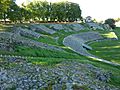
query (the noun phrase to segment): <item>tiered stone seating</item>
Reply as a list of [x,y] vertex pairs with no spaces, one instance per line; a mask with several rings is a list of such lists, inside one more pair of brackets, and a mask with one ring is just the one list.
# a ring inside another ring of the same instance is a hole
[[86,23],[89,27],[95,30],[98,29],[104,30],[102,26],[101,27],[98,23],[88,22],[90,23]]
[[41,34],[40,34],[31,30],[27,29],[25,29],[20,27],[15,30],[15,31],[19,33],[20,35],[25,36],[37,38],[39,38],[43,35]]
[[76,23],[74,24],[66,24],[75,31],[79,31],[85,29],[84,26]]
[[86,49],[87,49],[91,50],[92,48],[84,43],[86,42],[94,40],[101,39],[103,38],[98,34],[100,33],[94,32],[84,32],[86,33],[75,34],[68,36],[65,38],[64,39],[63,44],[68,47],[72,48],[72,50],[82,55],[87,56],[94,56],[92,55],[89,53],[88,53]]
[[54,29],[56,31],[60,30],[64,30],[65,29],[62,24],[49,24],[50,28]]
[[[61,48],[54,46],[50,45],[40,42],[26,38],[21,36],[14,33],[6,32],[2,32],[4,33],[0,33],[0,40],[4,42],[4,43],[14,43],[14,44],[27,46],[34,47],[43,48],[51,50],[63,50]],[[7,36],[6,37],[6,35],[7,35]],[[8,41],[9,39],[9,42]],[[10,41],[11,41],[12,42],[10,42]]]
[[57,32],[53,30],[46,27],[45,25],[41,24],[33,24],[30,26],[31,30],[39,32],[44,32],[49,34],[53,34]]

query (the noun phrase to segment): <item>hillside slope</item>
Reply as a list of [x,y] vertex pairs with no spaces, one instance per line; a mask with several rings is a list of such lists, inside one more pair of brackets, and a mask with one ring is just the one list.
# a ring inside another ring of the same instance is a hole
[[[93,33],[90,33],[94,31],[93,30],[85,25],[79,24],[40,24],[42,25],[36,24],[20,24],[16,25],[11,25],[6,27],[1,25],[2,32],[0,32],[0,86],[1,90],[9,89],[14,90],[24,90],[22,89],[29,90],[34,90],[32,89],[39,90],[108,90],[118,90],[120,89],[119,85],[120,81],[120,67],[104,63],[105,62],[100,62],[94,59],[88,58],[87,55],[84,56],[78,53],[74,52],[73,48],[72,48],[68,46],[64,46],[64,38],[74,35],[69,42],[71,42],[76,47],[76,42],[74,43],[74,40],[77,36],[77,40],[82,40],[82,41],[78,42],[78,44],[82,42],[82,46],[80,46],[83,50],[83,46],[91,50],[90,53],[97,56],[99,55],[96,53],[97,47],[102,47],[95,45],[98,43],[107,42],[112,40],[113,38],[108,40],[109,37],[104,34],[110,34],[108,33],[112,31],[107,30],[95,30],[95,32],[99,33],[99,37],[102,38],[108,38],[104,41],[96,42],[90,43],[92,42],[91,41],[99,39],[99,38],[95,39],[93,36],[97,34]],[[117,64],[119,61],[114,53],[112,53],[112,58],[115,58]],[[120,40],[113,40],[114,43],[110,45],[118,45],[119,41]],[[119,28],[116,29],[118,30],[113,30],[117,35],[119,39],[120,34],[118,33]],[[104,59],[104,56],[104,54],[100,56],[98,56]],[[12,32],[4,32],[4,30],[8,30]],[[87,46],[89,42],[91,47]],[[88,52],[84,47],[85,52],[87,52],[88,54]],[[105,46],[107,44],[101,44]],[[106,60],[110,60],[107,58],[105,58]],[[118,54],[116,55],[119,55],[119,51]],[[47,33],[46,31],[47,28]],[[53,33],[50,32],[52,31]],[[84,42],[83,39],[85,40]]]

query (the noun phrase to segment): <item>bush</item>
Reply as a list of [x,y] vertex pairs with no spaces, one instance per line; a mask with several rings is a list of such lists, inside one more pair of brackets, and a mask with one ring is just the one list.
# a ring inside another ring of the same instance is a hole
[[115,20],[110,18],[111,19],[106,19],[105,22],[105,24],[107,24],[113,29],[115,29],[116,25],[115,24]]

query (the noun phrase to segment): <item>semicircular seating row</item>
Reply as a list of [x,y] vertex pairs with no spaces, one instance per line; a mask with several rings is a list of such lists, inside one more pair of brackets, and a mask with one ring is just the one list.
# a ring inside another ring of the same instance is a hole
[[86,44],[85,43],[89,41],[95,41],[93,40],[103,39],[102,35],[101,37],[100,34],[98,32],[88,31],[90,32],[78,33],[80,34],[75,34],[68,36],[65,38],[64,37],[63,44],[68,47],[69,47],[74,51],[82,55],[87,56],[94,56],[92,54],[88,53],[86,49],[87,49],[91,50],[92,48]]

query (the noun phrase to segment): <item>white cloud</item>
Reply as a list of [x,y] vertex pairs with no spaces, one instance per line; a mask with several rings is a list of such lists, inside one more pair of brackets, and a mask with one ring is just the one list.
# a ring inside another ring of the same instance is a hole
[[26,0],[16,0],[16,4],[20,5]]

